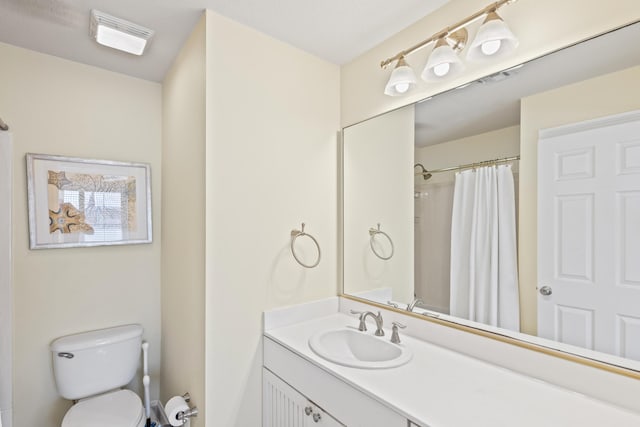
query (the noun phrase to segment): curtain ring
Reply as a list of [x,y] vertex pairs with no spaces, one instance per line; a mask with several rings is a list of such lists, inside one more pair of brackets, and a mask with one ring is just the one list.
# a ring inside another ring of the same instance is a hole
[[[291,239],[290,246],[292,254],[295,260],[302,266],[306,268],[312,268],[316,267],[319,263],[321,258],[321,250],[319,245],[317,241],[313,236],[309,234],[304,232],[305,226],[304,222],[301,225],[301,231],[295,229],[291,231]],[[316,261],[312,264],[307,264],[303,263],[296,253],[294,245],[296,238],[306,236],[310,238],[316,246],[318,253]]]
[[[373,228],[369,228],[370,240],[370,246],[373,253],[379,258],[383,260],[388,260],[392,258],[394,254],[394,245],[392,240],[388,234],[380,230],[380,223],[377,224],[377,229]],[[391,248],[391,254],[385,257],[376,250],[374,244],[375,236],[380,234],[384,236],[389,241]]]

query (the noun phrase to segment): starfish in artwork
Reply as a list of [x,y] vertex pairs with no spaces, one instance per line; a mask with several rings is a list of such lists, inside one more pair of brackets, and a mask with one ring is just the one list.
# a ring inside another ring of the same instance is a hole
[[72,182],[66,177],[66,172],[62,171],[59,172],[55,171],[48,171],[48,184],[56,186],[59,189],[63,189],[64,186]]
[[57,231],[59,231],[64,234],[71,233],[93,234],[94,230],[90,225],[85,222],[85,215],[74,207],[71,203],[61,203],[58,211],[49,210],[50,226],[50,233],[52,234]]

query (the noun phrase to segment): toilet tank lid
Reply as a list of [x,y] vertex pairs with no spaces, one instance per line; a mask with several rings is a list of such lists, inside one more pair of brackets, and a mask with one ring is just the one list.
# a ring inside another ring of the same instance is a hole
[[142,336],[143,330],[142,326],[137,324],[130,324],[121,326],[69,335],[58,338],[49,345],[52,352],[70,352],[105,345],[111,344],[131,339]]

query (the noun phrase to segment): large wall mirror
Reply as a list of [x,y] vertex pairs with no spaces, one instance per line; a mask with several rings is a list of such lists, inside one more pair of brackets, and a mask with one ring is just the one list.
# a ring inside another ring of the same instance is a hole
[[640,371],[640,43],[640,23],[635,23],[416,103],[343,129],[343,294],[463,325],[635,371]]

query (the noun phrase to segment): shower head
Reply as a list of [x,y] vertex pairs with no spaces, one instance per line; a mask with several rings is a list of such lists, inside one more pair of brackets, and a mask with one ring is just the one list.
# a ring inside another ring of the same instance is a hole
[[422,170],[423,171],[416,174],[422,175],[423,179],[426,180],[430,179],[432,176],[432,174],[428,172],[422,164],[419,163],[414,165],[414,169],[416,167],[420,167]]

